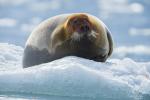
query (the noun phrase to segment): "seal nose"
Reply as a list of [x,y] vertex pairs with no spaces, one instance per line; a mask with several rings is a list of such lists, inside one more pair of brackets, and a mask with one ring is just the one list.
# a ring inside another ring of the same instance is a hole
[[91,31],[90,30],[89,26],[87,25],[83,25],[80,27],[80,31],[84,33]]

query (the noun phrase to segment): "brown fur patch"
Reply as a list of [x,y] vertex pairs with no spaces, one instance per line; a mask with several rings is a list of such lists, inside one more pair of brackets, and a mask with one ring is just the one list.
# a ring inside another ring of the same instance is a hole
[[[69,16],[67,20],[64,24],[64,28],[66,33],[68,33],[65,35],[69,35],[66,37],[70,37],[72,34],[73,33],[76,31],[77,31],[77,30],[80,26],[81,28],[82,22],[84,19],[92,30],[93,27],[92,24],[89,19],[89,17],[85,14],[74,14],[70,16]],[[74,25],[74,21],[76,20],[81,20],[79,25],[77,26]]]

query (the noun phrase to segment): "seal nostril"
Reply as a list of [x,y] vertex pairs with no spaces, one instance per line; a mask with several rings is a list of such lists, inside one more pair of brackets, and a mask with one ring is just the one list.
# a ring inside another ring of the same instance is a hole
[[83,26],[81,26],[80,30],[83,32],[88,32],[90,30],[89,26],[85,25]]

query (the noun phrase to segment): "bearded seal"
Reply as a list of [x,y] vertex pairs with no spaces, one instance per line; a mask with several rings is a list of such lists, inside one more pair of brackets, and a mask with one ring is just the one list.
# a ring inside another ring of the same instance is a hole
[[100,62],[105,62],[108,57],[112,54],[113,48],[113,43],[110,31],[108,29],[104,23],[101,20],[94,16],[86,13],[75,13],[71,14],[64,14],[52,17],[44,21],[36,27],[30,35],[26,43],[24,51],[23,60],[23,66],[24,68],[40,64],[49,62],[66,56],[76,56],[85,58]]

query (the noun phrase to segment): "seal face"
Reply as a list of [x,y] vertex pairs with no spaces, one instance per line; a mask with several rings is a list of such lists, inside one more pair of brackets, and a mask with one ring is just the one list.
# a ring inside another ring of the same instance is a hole
[[111,54],[113,50],[113,44],[112,39],[110,33],[104,23],[94,16],[90,15],[91,14],[79,13],[75,13],[73,14],[66,14],[53,17],[41,23],[31,34],[27,41],[24,52],[23,65],[24,67],[28,67],[39,64],[48,62],[67,56],[76,56],[85,58],[97,61],[104,62]]

